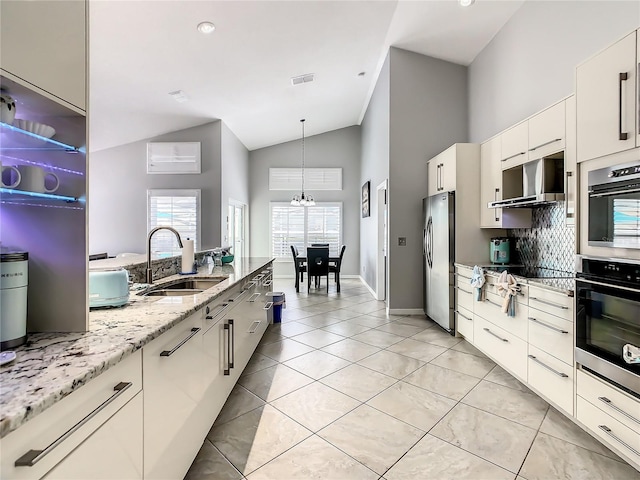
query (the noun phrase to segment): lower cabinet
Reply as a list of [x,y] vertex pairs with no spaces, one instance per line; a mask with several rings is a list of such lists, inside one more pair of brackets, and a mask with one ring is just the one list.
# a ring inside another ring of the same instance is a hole
[[574,391],[574,368],[568,365],[545,352],[529,344],[528,363],[528,382],[531,387],[535,389],[543,395],[550,401],[573,417]]
[[494,359],[498,363],[515,376],[522,381],[526,383],[527,375],[527,343],[523,340],[479,316],[474,315],[474,345]]

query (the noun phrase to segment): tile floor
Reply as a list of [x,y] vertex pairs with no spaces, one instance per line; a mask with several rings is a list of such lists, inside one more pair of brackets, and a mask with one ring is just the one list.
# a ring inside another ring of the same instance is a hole
[[344,279],[340,295],[332,282],[328,296],[325,289],[296,293],[291,279],[276,280],[274,290],[286,292],[287,307],[283,312],[283,323],[270,326],[208,435],[185,480],[241,479],[256,480],[320,479],[324,480],[485,479],[549,480],[554,479],[640,479],[640,474],[465,341],[448,335],[423,316],[386,316],[383,303],[376,301],[358,280]]

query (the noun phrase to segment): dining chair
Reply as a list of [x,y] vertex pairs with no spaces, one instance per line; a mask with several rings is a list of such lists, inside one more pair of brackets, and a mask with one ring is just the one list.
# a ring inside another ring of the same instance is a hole
[[334,263],[329,264],[329,271],[334,273],[334,280],[337,285],[337,292],[340,292],[340,272],[343,256],[346,248],[346,244],[341,246],[340,254],[338,260]]
[[293,261],[295,270],[295,279],[296,277],[295,284],[296,292],[300,293],[299,292],[299,286],[301,281],[304,282],[303,274],[307,271],[307,267],[298,259],[299,254],[297,249],[298,248],[291,244],[291,249],[293,257]]
[[326,276],[327,282],[327,294],[329,289],[329,252],[327,247],[307,247],[307,259],[308,289],[311,287],[311,278],[314,278],[316,288],[319,288],[320,284],[320,280],[322,276]]
[[311,247],[329,247],[329,243],[313,243],[312,242]]

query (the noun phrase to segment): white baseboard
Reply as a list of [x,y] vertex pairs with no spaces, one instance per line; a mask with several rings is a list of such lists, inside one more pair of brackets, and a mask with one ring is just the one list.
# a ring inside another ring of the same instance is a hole
[[374,299],[376,298],[376,294],[375,290],[373,290],[371,286],[366,282],[362,276],[358,276],[358,278],[360,278],[361,283],[366,287],[374,298]]
[[388,313],[391,315],[425,315],[423,310],[421,309],[390,309]]

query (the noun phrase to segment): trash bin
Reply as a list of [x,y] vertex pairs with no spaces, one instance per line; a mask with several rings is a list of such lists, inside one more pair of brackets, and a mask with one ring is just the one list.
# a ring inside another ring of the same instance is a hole
[[287,307],[286,306],[285,292],[268,292],[266,295],[270,300],[273,304],[271,309],[267,310],[267,315],[269,324],[277,323],[281,323],[282,317],[282,309]]

